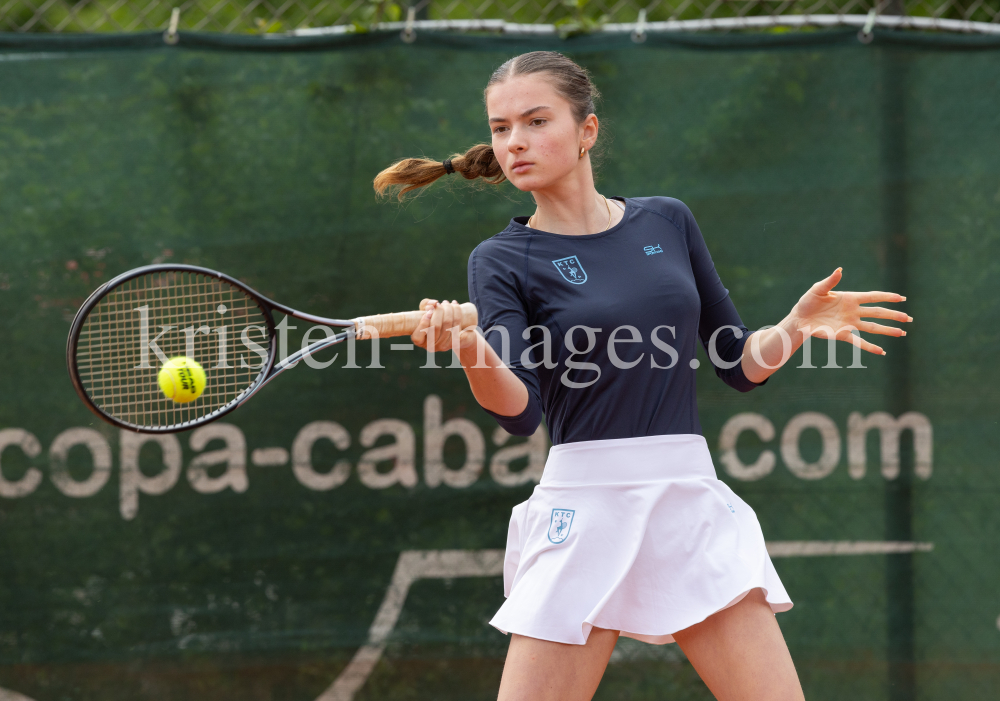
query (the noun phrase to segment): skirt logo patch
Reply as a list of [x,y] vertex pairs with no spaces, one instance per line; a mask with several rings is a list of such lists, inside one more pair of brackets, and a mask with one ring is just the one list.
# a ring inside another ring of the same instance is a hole
[[575,510],[561,509],[553,509],[550,521],[550,526],[548,532],[548,539],[554,544],[559,544],[565,541],[569,535],[575,514]]

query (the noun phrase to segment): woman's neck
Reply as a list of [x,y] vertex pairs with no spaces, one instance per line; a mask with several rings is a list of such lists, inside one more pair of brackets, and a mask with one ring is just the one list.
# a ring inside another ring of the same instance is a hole
[[577,182],[565,182],[556,190],[534,191],[533,195],[537,205],[536,211],[530,219],[530,227],[538,230],[565,235],[584,235],[602,232],[615,224],[621,217],[615,217],[619,209],[612,206],[596,191],[592,179],[587,178]]

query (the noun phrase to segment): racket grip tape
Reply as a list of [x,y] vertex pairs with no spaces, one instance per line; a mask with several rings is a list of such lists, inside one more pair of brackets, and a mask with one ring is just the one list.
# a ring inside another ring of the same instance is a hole
[[[355,330],[355,338],[362,340],[370,339],[374,337],[385,338],[411,335],[416,329],[425,313],[423,310],[391,313],[362,317],[353,319]],[[477,325],[478,321],[478,313],[474,304],[469,302],[459,305],[462,311],[461,328],[465,328]]]

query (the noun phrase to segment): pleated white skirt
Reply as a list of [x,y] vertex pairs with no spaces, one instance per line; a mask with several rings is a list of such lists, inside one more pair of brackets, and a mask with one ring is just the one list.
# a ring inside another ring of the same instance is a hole
[[695,434],[677,434],[578,442],[551,447],[541,479],[530,498],[512,509],[504,566],[505,602],[489,623],[501,631],[568,644],[585,644],[592,627],[619,630],[622,635],[655,644],[672,643],[674,634],[741,600],[751,590],[761,587],[774,613],[788,610],[793,606],[768,556],[761,528],[753,510],[717,477],[705,437]]

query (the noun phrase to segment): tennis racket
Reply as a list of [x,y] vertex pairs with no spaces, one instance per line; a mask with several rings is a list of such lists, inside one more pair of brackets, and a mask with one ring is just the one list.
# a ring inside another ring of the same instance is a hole
[[[272,301],[232,277],[212,270],[189,265],[151,265],[128,271],[95,290],[73,319],[67,345],[67,364],[74,387],[84,402],[101,418],[117,426],[143,433],[169,433],[195,428],[215,420],[236,409],[272,379],[310,355],[351,338],[360,340],[411,335],[425,311],[393,313],[339,320],[306,314]],[[195,401],[176,403],[161,393],[158,383],[159,368],[170,358],[180,355],[190,357],[202,365],[206,375],[206,388]],[[314,342],[280,361],[274,311],[311,323],[330,327],[327,337]],[[461,328],[477,325],[476,306],[466,302],[462,307]]]

